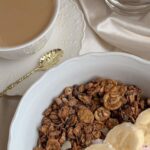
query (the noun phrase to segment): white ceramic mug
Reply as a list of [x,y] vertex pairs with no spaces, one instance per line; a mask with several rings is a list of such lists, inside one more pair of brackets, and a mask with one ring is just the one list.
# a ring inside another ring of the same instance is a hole
[[50,37],[50,35],[51,35],[54,24],[55,21],[58,15],[59,9],[59,0],[55,0],[55,4],[54,13],[52,17],[51,21],[50,21],[48,26],[42,33],[32,40],[26,43],[19,46],[17,46],[10,48],[12,47],[6,48],[0,48],[0,56],[1,58],[12,59],[19,59],[25,57],[26,57],[35,53],[44,47]]

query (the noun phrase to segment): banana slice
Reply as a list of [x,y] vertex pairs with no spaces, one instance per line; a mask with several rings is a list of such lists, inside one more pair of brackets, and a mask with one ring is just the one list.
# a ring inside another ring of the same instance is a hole
[[144,143],[145,145],[149,145],[150,147],[150,109],[148,109],[146,110],[141,113],[140,114],[138,117],[136,121],[136,126],[141,129],[143,130],[144,134]]
[[109,132],[106,137],[105,141],[103,142],[107,142],[109,143],[117,150],[140,150],[142,147],[144,143],[144,134],[142,130],[137,128],[136,126],[130,123],[123,123],[119,125],[118,125],[111,130]]
[[116,150],[109,144],[106,143],[102,144],[94,144],[85,149],[86,150]]

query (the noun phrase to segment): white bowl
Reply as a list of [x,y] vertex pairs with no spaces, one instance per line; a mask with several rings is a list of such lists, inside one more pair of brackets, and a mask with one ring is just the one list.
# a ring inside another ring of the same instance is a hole
[[119,80],[126,83],[134,84],[138,86],[143,90],[145,95],[150,96],[150,91],[149,93],[150,85],[150,62],[147,61],[132,55],[120,53],[93,53],[95,54],[90,54],[71,59],[65,62],[57,67],[50,70],[38,81],[31,87],[22,99],[20,103],[14,118],[11,125],[10,132],[8,147],[8,150],[32,150],[36,144],[38,136],[37,128],[39,128],[42,117],[42,113],[49,105],[52,101],[54,97],[58,96],[64,88],[64,87],[69,86],[75,84],[79,84],[89,80],[96,76],[100,76],[105,78],[109,78]]
[[1,48],[0,49],[0,57],[8,59],[19,59],[23,57],[26,57],[35,53],[43,48],[47,42],[50,37],[50,35],[51,35],[54,24],[59,12],[59,7],[60,3],[59,0],[55,0],[54,12],[51,20],[50,21],[48,26],[42,33],[32,40],[26,43],[15,47]]

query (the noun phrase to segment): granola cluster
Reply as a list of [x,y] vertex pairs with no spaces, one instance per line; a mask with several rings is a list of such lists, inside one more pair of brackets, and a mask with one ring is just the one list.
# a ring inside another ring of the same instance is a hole
[[65,88],[59,97],[55,98],[54,102],[47,109],[43,114],[44,116],[41,125],[39,129],[39,138],[37,146],[34,150],[59,150],[63,147],[65,143],[69,141],[71,144],[69,149],[74,150],[81,150],[89,146],[94,140],[99,139],[104,139],[109,130],[115,126],[123,122],[130,122],[134,123],[136,119],[140,112],[150,107],[150,99],[143,97],[141,90],[137,87],[133,85],[126,85],[120,82],[114,80],[97,78],[87,83],[70,87]]

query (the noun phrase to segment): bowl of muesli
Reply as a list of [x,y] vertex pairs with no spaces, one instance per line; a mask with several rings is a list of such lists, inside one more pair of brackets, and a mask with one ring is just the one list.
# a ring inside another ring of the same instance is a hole
[[8,146],[8,150],[80,150],[84,149],[91,150],[128,150],[140,150],[144,149],[148,150],[150,145],[150,131],[148,130],[150,126],[150,91],[150,62],[147,61],[132,55],[121,53],[92,53],[71,59],[50,70],[28,90],[22,99],[16,112],[11,125]]

